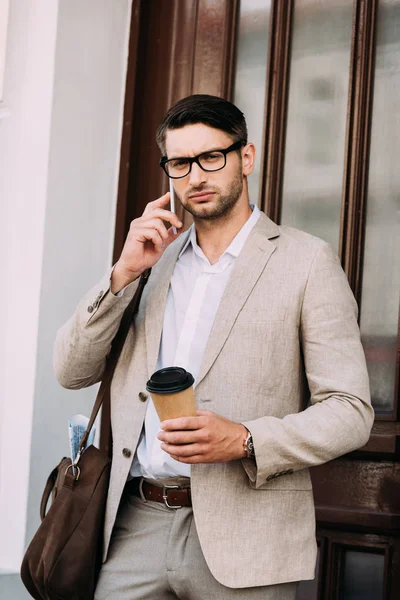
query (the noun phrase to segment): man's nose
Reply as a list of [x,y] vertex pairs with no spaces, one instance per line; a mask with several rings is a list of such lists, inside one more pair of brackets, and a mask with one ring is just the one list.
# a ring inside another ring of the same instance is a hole
[[189,182],[191,186],[196,187],[200,185],[206,181],[206,174],[195,161],[194,163],[193,161],[191,170],[189,176]]

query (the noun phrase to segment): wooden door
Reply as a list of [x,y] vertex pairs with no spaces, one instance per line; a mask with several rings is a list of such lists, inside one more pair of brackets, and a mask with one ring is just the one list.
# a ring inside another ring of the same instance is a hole
[[400,442],[399,403],[400,193],[397,141],[400,137],[400,0],[215,0],[134,0],[128,68],[115,243],[115,259],[119,256],[131,220],[142,213],[145,204],[167,190],[167,181],[158,165],[159,153],[154,139],[156,128],[170,104],[191,93],[210,93],[232,99],[248,117],[250,137],[259,149],[256,169],[250,181],[250,197],[276,222],[297,227],[327,240],[337,250],[360,307],[360,327],[369,370],[376,420],[369,443],[357,452],[312,470],[315,497],[319,551],[316,581],[301,583],[297,600],[394,600],[400,598]]

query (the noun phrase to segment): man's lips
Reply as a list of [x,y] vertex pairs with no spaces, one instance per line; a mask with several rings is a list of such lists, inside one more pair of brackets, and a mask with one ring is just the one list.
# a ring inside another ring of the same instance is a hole
[[191,200],[199,200],[199,201],[203,200],[207,200],[211,198],[214,194],[214,192],[210,191],[204,191],[192,194],[191,194],[187,197]]

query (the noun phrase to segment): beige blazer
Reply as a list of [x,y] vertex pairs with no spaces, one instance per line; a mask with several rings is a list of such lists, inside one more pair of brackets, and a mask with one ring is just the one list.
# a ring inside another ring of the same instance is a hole
[[[313,578],[316,558],[315,521],[312,488],[308,467],[321,464],[358,448],[367,442],[373,421],[365,359],[359,336],[356,304],[336,255],[325,242],[295,229],[278,227],[262,213],[236,262],[219,307],[206,349],[196,390],[197,405],[243,423],[253,434],[257,462],[248,459],[219,464],[197,464],[192,466],[192,492],[194,516],[203,553],[213,575],[224,585],[235,588],[266,585]],[[146,390],[146,382],[155,368],[158,355],[165,303],[170,280],[180,249],[187,238],[185,234],[170,246],[154,269],[144,292],[137,317],[123,349],[112,384],[113,459],[105,522],[105,560],[116,513],[144,420],[146,405],[138,395]],[[137,282],[131,283],[121,298],[109,292],[109,274],[81,300],[74,315],[58,332],[55,349],[55,370],[61,385],[73,389],[91,385],[101,379],[107,354],[125,308],[135,292]]]

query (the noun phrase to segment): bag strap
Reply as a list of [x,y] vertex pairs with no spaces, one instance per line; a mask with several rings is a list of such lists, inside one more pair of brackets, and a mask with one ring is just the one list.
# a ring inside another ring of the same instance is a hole
[[46,514],[46,508],[48,501],[50,495],[54,487],[57,478],[59,465],[53,469],[49,476],[44,489],[40,505],[40,517],[42,522]]
[[85,448],[91,430],[100,408],[103,404],[110,403],[110,388],[113,374],[131,325],[133,319],[138,310],[143,290],[151,273],[151,269],[148,269],[141,275],[138,287],[131,301],[125,310],[117,333],[113,340],[110,352],[108,356],[105,370],[97,396],[91,414],[87,428],[81,439],[77,456],[74,465],[78,463],[82,452]]

